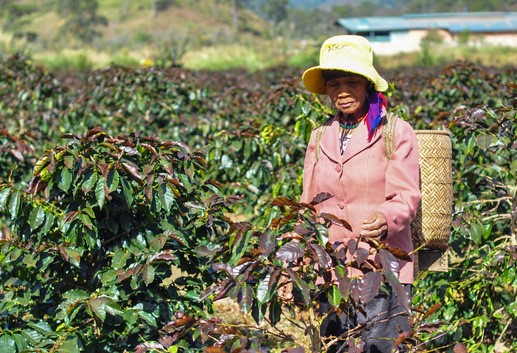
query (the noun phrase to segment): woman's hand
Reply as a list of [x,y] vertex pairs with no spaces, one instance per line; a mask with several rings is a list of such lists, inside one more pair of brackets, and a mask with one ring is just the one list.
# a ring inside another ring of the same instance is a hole
[[363,220],[363,224],[362,229],[360,233],[363,236],[367,236],[373,238],[380,238],[382,239],[386,237],[388,228],[386,216],[381,212],[375,210],[367,219]]

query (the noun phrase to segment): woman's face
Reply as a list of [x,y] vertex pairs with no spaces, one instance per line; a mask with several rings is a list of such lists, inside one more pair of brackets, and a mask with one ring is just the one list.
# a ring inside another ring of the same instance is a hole
[[325,84],[327,93],[335,107],[347,117],[348,116],[358,119],[364,116],[368,111],[367,101],[368,89],[368,80],[363,76],[351,73],[343,72],[326,80]]

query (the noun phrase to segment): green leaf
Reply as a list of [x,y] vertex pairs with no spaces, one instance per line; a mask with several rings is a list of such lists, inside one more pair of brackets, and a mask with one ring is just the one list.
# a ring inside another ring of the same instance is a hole
[[95,192],[97,203],[100,209],[102,209],[103,208],[106,196],[105,185],[105,178],[101,175],[98,179],[95,190]]
[[33,346],[37,346],[43,339],[44,337],[42,334],[35,330],[31,329],[25,329],[21,331],[22,335],[29,344]]
[[109,191],[110,192],[112,192],[116,190],[119,184],[119,174],[117,170],[115,169],[110,169],[107,176],[106,184]]
[[112,264],[112,268],[116,270],[119,269],[124,268],[125,265],[127,261],[131,256],[131,254],[125,250],[123,249],[117,249],[113,257]]
[[43,334],[49,334],[53,332],[52,328],[50,326],[47,322],[43,321],[39,321],[37,322],[29,322],[27,325],[32,328]]
[[90,294],[84,290],[78,289],[73,289],[63,293],[63,298],[67,299],[76,300],[85,300],[89,298],[90,298]]
[[69,189],[72,181],[72,173],[66,168],[62,168],[57,176],[57,186],[63,191],[67,193]]
[[87,213],[81,212],[79,218],[84,226],[91,230],[93,229],[93,224],[90,218]]
[[83,351],[83,345],[79,337],[75,336],[72,336],[67,338],[65,342],[64,341],[60,348],[58,352],[69,353],[79,353]]
[[296,272],[289,268],[287,268],[286,271],[289,275],[295,286],[300,292],[302,295],[305,305],[309,305],[310,303],[310,293],[308,285],[305,281],[298,276]]
[[337,307],[340,305],[341,299],[342,298],[341,293],[338,286],[332,286],[330,291],[327,292],[328,301],[332,306]]
[[150,313],[143,311],[138,311],[138,316],[146,322],[149,326],[153,327],[157,327],[156,318]]
[[273,301],[272,301],[269,307],[269,319],[273,327],[280,321],[282,310],[280,301],[277,299]]
[[74,248],[67,247],[66,249],[65,247],[65,251],[68,256],[68,262],[77,267],[80,267],[81,253],[77,250]]
[[10,353],[17,352],[16,347],[16,343],[14,337],[6,334],[5,334],[1,336],[0,337],[0,353]]
[[239,305],[241,309],[244,313],[249,313],[252,307],[253,302],[252,287],[245,283],[243,283],[241,289],[240,297],[239,301]]
[[246,231],[242,232],[238,232],[238,236],[235,237],[235,241],[232,248],[232,256],[229,262],[231,264],[236,264],[241,258],[245,252],[246,250],[251,237],[252,233],[251,231]]
[[264,303],[270,298],[270,294],[272,294],[268,291],[269,285],[269,283],[271,276],[269,273],[265,278],[261,279],[257,287],[257,299],[260,303]]
[[14,191],[11,195],[10,199],[9,200],[9,206],[8,208],[11,215],[11,218],[13,218],[17,216],[21,201],[20,200],[20,192],[18,191]]
[[160,195],[163,196],[162,203],[162,207],[169,213],[174,203],[174,194],[171,189],[167,184],[161,184],[160,186],[163,190],[163,194]]
[[133,204],[133,191],[130,184],[129,183],[126,179],[122,178],[120,181],[122,185],[123,194],[124,194],[127,205],[130,206]]
[[85,174],[85,177],[83,182],[81,186],[82,191],[86,194],[87,193],[94,188],[95,184],[96,183],[98,178],[98,174],[92,170],[88,170]]
[[29,217],[29,225],[32,231],[34,231],[44,222],[45,218],[45,214],[44,209],[40,206],[37,207],[31,210]]
[[101,281],[104,286],[105,284],[105,286],[110,284],[116,280],[118,276],[117,272],[113,269],[111,269],[102,274]]
[[482,224],[478,223],[472,223],[470,228],[470,232],[471,238],[477,245],[481,244],[482,240],[484,237],[486,230],[484,226]]
[[134,326],[138,318],[138,314],[136,311],[132,310],[124,310],[121,315],[122,319],[126,322],[126,326],[129,327],[130,327]]
[[9,187],[5,187],[0,193],[0,209],[2,209],[4,208],[7,201],[7,199],[11,191],[11,188]]
[[18,333],[17,333],[13,335],[17,348],[18,351],[20,352],[24,351],[28,348],[28,344],[26,339],[22,334]]
[[155,271],[154,266],[153,266],[149,264],[145,264],[143,268],[143,277],[144,283],[148,286],[154,281],[155,275]]
[[54,222],[56,218],[53,213],[48,213],[45,218],[45,222],[41,230],[42,235],[43,234],[46,234],[50,232],[51,228],[54,226]]
[[104,321],[106,317],[106,312],[105,308],[104,303],[103,301],[98,299],[99,298],[93,298],[95,299],[91,299],[88,303],[94,315],[103,322],[105,322]]
[[188,176],[182,173],[178,173],[178,178],[187,191],[187,192],[191,192],[192,188],[192,184],[191,181]]

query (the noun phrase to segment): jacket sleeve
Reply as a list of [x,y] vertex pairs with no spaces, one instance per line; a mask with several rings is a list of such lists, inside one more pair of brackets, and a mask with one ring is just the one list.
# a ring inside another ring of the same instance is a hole
[[421,198],[419,168],[419,156],[418,145],[415,132],[411,126],[405,121],[399,120],[397,123],[395,132],[393,152],[386,171],[386,201],[380,205],[378,210],[383,213],[386,217],[388,225],[388,239],[409,226],[415,216]]

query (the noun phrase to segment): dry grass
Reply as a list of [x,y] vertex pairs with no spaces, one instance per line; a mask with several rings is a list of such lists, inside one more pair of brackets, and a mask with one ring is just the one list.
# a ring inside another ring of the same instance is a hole
[[[218,301],[214,304],[215,308],[215,316],[221,318],[224,324],[230,325],[239,328],[245,328],[257,332],[263,333],[260,337],[260,343],[264,346],[268,348],[274,353],[279,352],[288,347],[302,346],[306,352],[310,351],[310,341],[304,330],[294,324],[285,318],[280,321],[274,328],[266,322],[257,325],[254,319],[248,314],[244,314],[240,309],[238,304],[228,299]],[[285,341],[279,337],[291,335],[292,342]],[[303,317],[299,316],[297,323],[301,321]],[[257,334],[255,337],[259,337]]]

